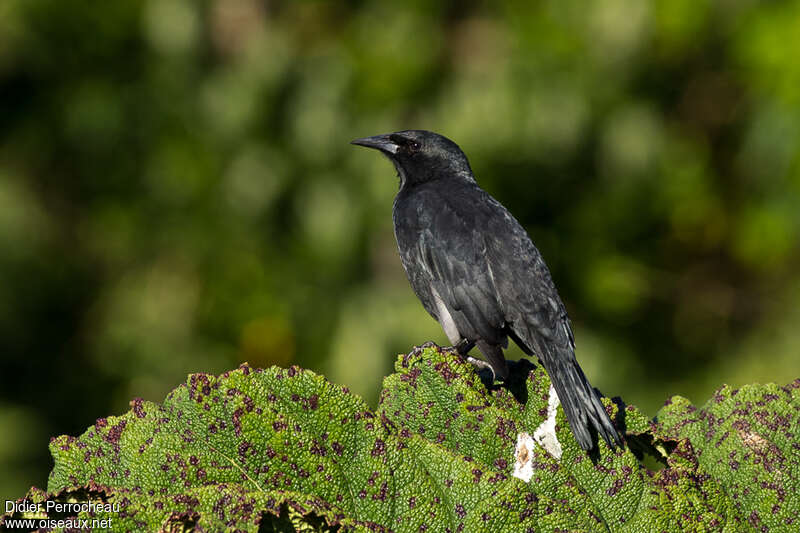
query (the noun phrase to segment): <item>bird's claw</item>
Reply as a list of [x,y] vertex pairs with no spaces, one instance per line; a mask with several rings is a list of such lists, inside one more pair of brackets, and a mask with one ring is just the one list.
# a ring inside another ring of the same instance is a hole
[[479,372],[482,370],[488,370],[491,374],[493,383],[496,379],[496,375],[494,370],[491,365],[487,362],[483,360],[475,358],[471,356],[467,356],[465,359],[468,363],[472,364]]

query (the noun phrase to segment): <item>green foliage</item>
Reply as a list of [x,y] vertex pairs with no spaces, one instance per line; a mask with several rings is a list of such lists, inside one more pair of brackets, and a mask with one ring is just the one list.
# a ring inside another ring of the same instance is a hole
[[[95,512],[93,519],[111,518],[113,530],[156,530],[329,531],[333,530],[410,531],[481,531],[490,526],[495,531],[700,531],[791,530],[798,514],[800,379],[785,387],[749,385],[740,390],[722,389],[700,410],[678,396],[669,401],[654,422],[633,407],[605,400],[608,411],[627,432],[629,448],[613,451],[601,443],[598,456],[588,457],[574,441],[561,410],[555,410],[555,437],[561,452],[540,445],[520,446],[521,433],[535,434],[549,416],[550,384],[543,369],[519,362],[516,382],[487,389],[469,364],[431,344],[398,358],[395,373],[385,379],[378,410],[370,410],[359,397],[311,372],[296,367],[256,369],[246,365],[218,377],[194,373],[160,405],[136,399],[126,414],[99,420],[80,437],[61,436],[50,443],[55,463],[46,492],[33,488],[26,498],[32,502],[93,501],[120,505],[121,511]],[[641,464],[644,453],[655,456],[662,466],[653,472]],[[519,472],[524,465],[530,467],[527,481]],[[5,521],[25,516],[4,514]]]
[[745,518],[755,530],[790,530],[800,528],[800,396],[800,379],[785,387],[774,385],[747,385],[737,390],[726,386],[717,391],[705,406],[699,409],[683,398],[675,397],[660,411],[658,418],[662,438],[688,439],[692,453],[703,470],[723,487],[738,515]]

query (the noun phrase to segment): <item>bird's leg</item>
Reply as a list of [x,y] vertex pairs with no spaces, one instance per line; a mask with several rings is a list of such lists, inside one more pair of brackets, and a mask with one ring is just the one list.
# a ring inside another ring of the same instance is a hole
[[467,340],[466,338],[462,338],[461,340],[452,347],[459,355],[464,356],[475,346],[475,342]]

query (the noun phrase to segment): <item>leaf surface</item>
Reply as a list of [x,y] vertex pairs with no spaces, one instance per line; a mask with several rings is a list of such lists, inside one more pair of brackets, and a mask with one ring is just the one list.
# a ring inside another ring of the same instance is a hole
[[[677,396],[671,399],[653,422],[633,407],[604,399],[608,413],[627,434],[628,447],[612,451],[601,441],[598,455],[588,457],[573,438],[544,371],[526,362],[517,363],[517,378],[507,386],[486,387],[470,365],[436,346],[426,345],[398,358],[396,372],[386,378],[378,408],[372,411],[359,397],[311,372],[296,367],[261,370],[246,365],[218,377],[194,373],[160,404],[136,400],[123,416],[100,419],[80,437],[62,436],[50,442],[55,463],[46,492],[33,488],[25,499],[45,506],[72,501],[107,504],[112,509],[5,513],[2,520],[72,518],[110,519],[112,530],[367,531],[630,531],[791,531],[798,526],[798,465],[800,461],[800,379],[785,387],[753,385],[735,391],[723,386],[702,409]],[[660,460],[662,468],[650,470],[640,461],[648,453]]]

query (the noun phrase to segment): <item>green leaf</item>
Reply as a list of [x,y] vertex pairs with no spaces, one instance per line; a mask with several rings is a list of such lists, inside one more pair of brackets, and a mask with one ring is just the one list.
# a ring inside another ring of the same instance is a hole
[[[110,530],[371,531],[623,531],[695,531],[792,530],[798,515],[800,380],[784,388],[772,385],[720,390],[704,408],[697,409],[681,398],[673,398],[653,422],[633,407],[603,399],[609,413],[626,432],[629,447],[612,451],[601,441],[598,455],[587,456],[574,440],[544,371],[526,362],[517,363],[516,379],[507,386],[485,387],[472,367],[455,355],[429,344],[397,359],[396,372],[385,379],[378,410],[370,410],[360,398],[304,369],[254,369],[246,365],[218,377],[193,374],[160,405],[135,399],[125,415],[100,419],[80,437],[61,436],[50,443],[55,463],[46,492],[33,488],[24,500],[41,506],[38,511],[16,510],[2,515],[5,525],[22,518],[108,520]],[[83,510],[56,509],[56,503],[83,503]],[[659,467],[650,471],[641,461],[649,454]]]
[[740,389],[732,389],[726,386],[719,389],[706,405],[699,409],[682,397],[673,397],[658,415],[660,434],[669,438],[688,439],[687,452],[695,458],[704,471],[723,486],[737,516],[756,530],[800,530],[800,417],[800,379],[784,387],[773,384],[744,386]]

